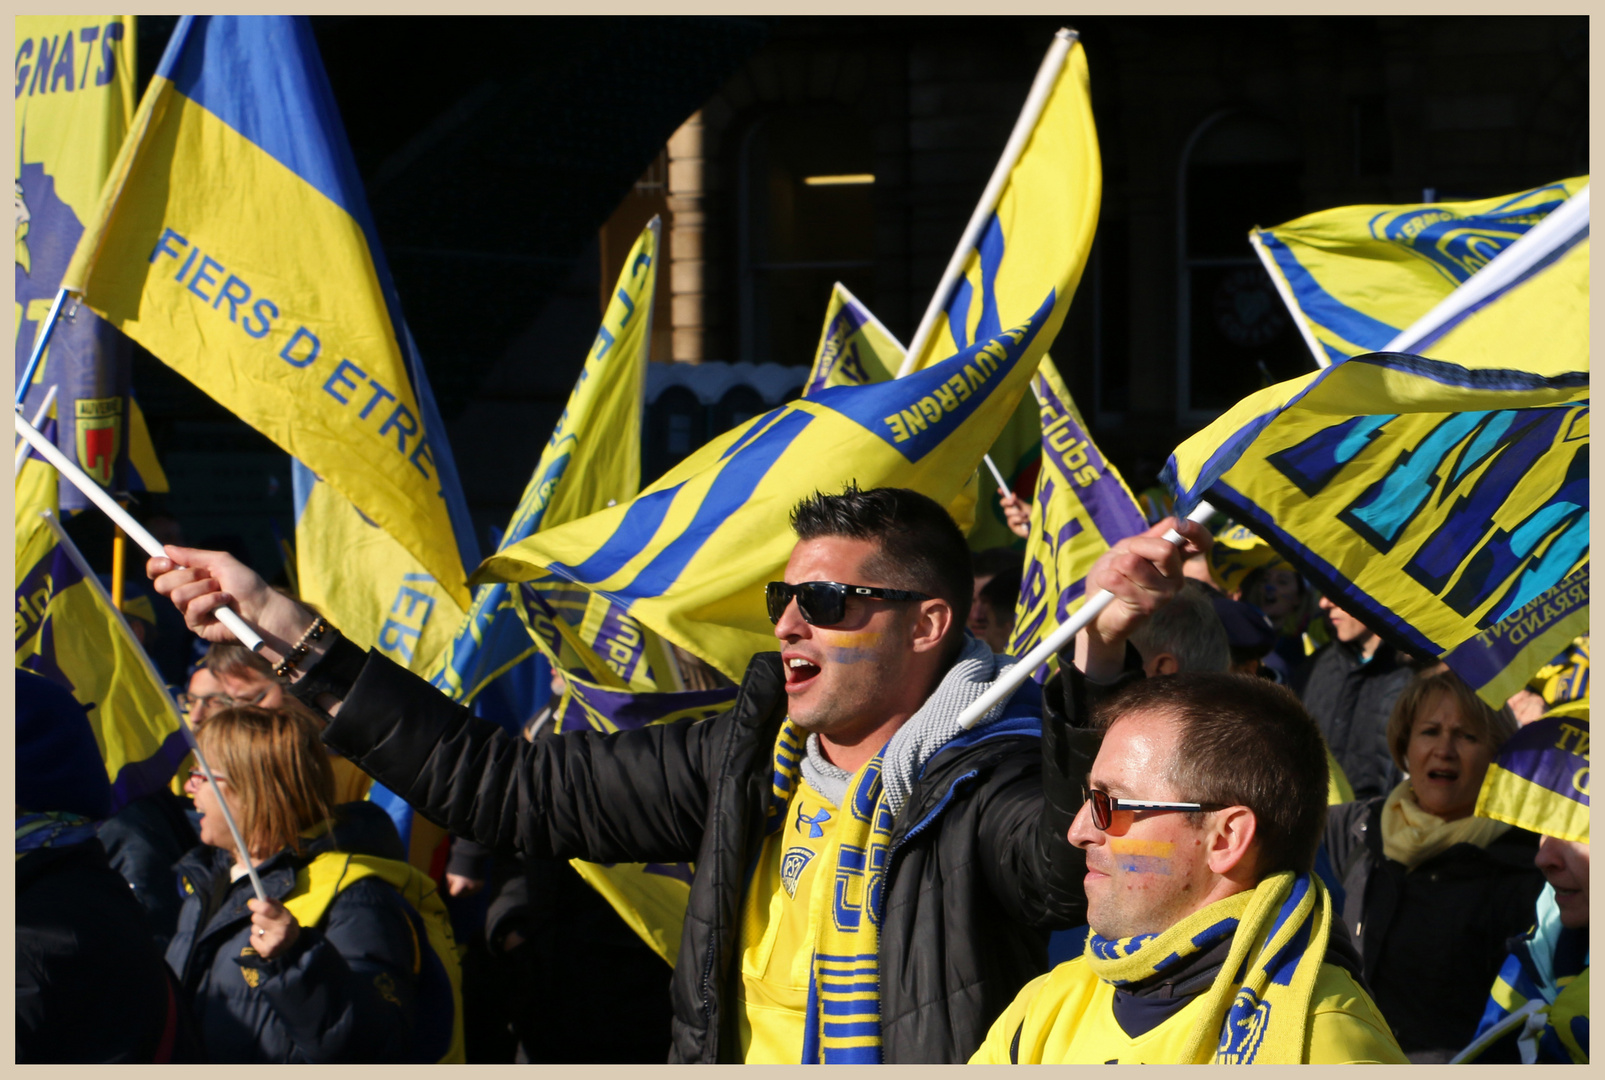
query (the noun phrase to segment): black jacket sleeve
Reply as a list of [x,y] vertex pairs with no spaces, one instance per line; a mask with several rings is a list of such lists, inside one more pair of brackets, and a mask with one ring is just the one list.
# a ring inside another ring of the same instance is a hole
[[[1102,738],[1092,726],[1092,706],[1142,675],[1140,655],[1128,643],[1124,670],[1109,684],[1090,683],[1075,666],[1070,649],[1061,654],[1061,671],[1044,687],[1040,777],[1023,777],[989,794],[990,802],[981,815],[982,849],[1004,856],[983,863],[992,891],[1017,920],[1044,929],[1072,926],[1085,920],[1085,854],[1068,840],[1068,831],[1082,803],[1082,788]],[[1020,865],[1006,857],[1013,837],[1033,836],[1033,844],[1019,853],[1030,865]]]
[[498,851],[517,850],[534,857],[576,857],[599,862],[687,861],[696,858],[703,828],[718,720],[660,725],[607,734],[581,729],[529,743],[474,715],[410,672],[371,650],[360,674],[323,739],[442,828]]
[[313,1063],[405,1061],[413,1059],[413,1033],[417,1027],[419,949],[429,949],[428,941],[417,941],[402,898],[389,884],[375,879],[363,879],[341,891],[319,927],[303,927],[290,954],[268,961],[252,955],[236,958],[241,967],[256,967],[261,973],[257,988],[271,1006],[292,1047],[290,1059]]

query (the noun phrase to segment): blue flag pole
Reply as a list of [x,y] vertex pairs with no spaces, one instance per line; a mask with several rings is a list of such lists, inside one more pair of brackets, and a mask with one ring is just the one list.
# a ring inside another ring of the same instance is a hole
[[64,288],[58,290],[45,322],[39,333],[28,363],[19,381],[16,393],[16,407],[19,411],[22,407],[35,372],[47,347],[68,290]]

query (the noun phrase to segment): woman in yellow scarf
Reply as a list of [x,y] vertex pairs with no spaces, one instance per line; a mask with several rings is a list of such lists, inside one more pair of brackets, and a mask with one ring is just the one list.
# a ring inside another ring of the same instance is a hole
[[1405,1052],[1415,1061],[1444,1062],[1465,1044],[1477,1027],[1489,985],[1500,968],[1508,938],[1525,930],[1544,878],[1532,865],[1538,838],[1530,832],[1472,815],[1490,760],[1518,727],[1508,709],[1492,711],[1455,674],[1443,669],[1415,680],[1397,699],[1387,729],[1388,749],[1406,777],[1390,794],[1331,808],[1326,833],[1327,852],[1341,883],[1335,901],[1363,959],[1365,977],[1375,1001]]

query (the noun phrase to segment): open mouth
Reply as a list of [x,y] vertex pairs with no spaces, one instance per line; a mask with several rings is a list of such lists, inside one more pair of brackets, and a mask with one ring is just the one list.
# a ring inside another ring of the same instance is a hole
[[1426,772],[1427,779],[1439,782],[1452,783],[1458,780],[1460,775],[1457,770],[1447,769],[1433,769]]
[[819,675],[821,670],[819,666],[801,657],[793,656],[785,659],[785,674],[787,689],[791,690],[800,687]]

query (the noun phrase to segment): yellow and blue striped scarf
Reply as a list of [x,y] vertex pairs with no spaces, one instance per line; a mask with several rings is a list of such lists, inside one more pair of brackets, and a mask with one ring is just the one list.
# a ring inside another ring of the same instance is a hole
[[95,821],[63,810],[21,814],[16,818],[15,837],[15,851],[17,860],[32,851],[44,848],[58,848],[85,842],[96,837],[97,833]]
[[1232,949],[1205,997],[1199,1020],[1179,1061],[1183,1063],[1302,1063],[1306,1044],[1314,985],[1327,948],[1332,922],[1331,899],[1317,877],[1285,871],[1262,881],[1255,890],[1238,893],[1189,916],[1163,932],[1110,941],[1093,933],[1088,942],[1087,965],[1099,978],[1116,986],[1134,984],[1167,970],[1187,956],[1207,949],[1231,935]]
[[[879,1063],[881,1059],[881,1026],[879,936],[886,871],[894,815],[883,794],[880,752],[853,778],[844,801],[845,815],[820,870],[835,878],[831,917],[822,923],[811,968],[801,1063]],[[788,719],[783,725],[776,744],[772,793],[767,822],[770,833],[783,824],[787,807],[797,787],[806,736]]]

